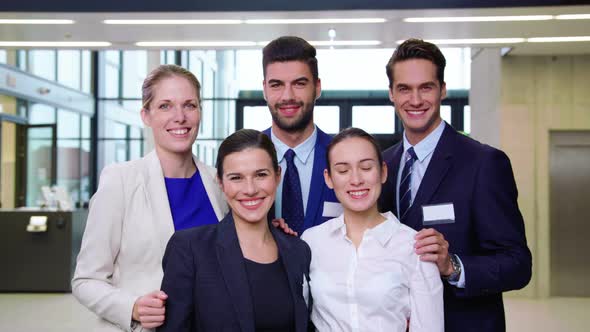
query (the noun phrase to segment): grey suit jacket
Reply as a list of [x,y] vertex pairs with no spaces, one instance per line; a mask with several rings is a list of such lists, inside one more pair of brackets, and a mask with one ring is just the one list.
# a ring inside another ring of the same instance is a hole
[[[138,297],[159,289],[163,275],[161,264],[167,243],[174,232],[174,228],[165,185],[163,172],[156,152],[153,151],[141,159],[108,166],[102,171],[98,189],[90,201],[90,209],[74,276],[72,283],[72,292],[80,302],[100,317],[98,321],[90,323],[88,331],[111,331],[130,330],[133,304]],[[221,191],[215,180],[215,170],[198,161],[193,157],[216,215],[219,220],[229,211]]]

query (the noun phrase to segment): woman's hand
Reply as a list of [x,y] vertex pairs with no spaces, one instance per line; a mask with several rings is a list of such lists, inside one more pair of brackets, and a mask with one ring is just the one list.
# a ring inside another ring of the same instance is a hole
[[162,291],[158,290],[152,292],[137,299],[134,304],[132,316],[133,320],[138,321],[145,328],[155,328],[160,326],[164,323],[165,315],[165,302],[168,296]]

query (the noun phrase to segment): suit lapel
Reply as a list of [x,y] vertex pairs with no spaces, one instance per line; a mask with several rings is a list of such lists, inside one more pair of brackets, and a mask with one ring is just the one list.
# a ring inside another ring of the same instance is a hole
[[[434,151],[427,169],[421,182],[413,203],[408,213],[415,213],[421,209],[422,205],[428,204],[452,165],[452,152],[454,129],[447,124],[442,135]],[[414,221],[421,218],[412,218]]]
[[391,212],[397,216],[398,215],[397,206],[397,181],[399,170],[399,164],[400,166],[403,150],[403,144],[400,142],[394,149],[393,154],[393,158],[390,165],[394,166],[388,170],[388,182],[392,184],[388,187],[392,188],[391,199],[392,199],[391,206],[393,206],[393,210]]
[[309,194],[305,216],[304,225],[304,229],[314,226],[316,221],[321,217],[321,211],[323,211],[323,201],[324,191],[326,190],[326,186],[324,182],[323,172],[326,167],[325,152],[325,147],[320,142],[322,132],[318,129],[314,152],[313,168]]
[[147,168],[143,176],[148,195],[148,199],[151,209],[151,220],[157,236],[158,236],[160,249],[163,257],[167,243],[174,232],[174,225],[170,209],[163,173],[160,162],[154,149],[154,151],[145,156]]
[[250,288],[241,250],[238,240],[232,215],[228,214],[219,224],[216,248],[216,252],[220,268],[237,317],[240,325],[243,332],[254,332],[255,326],[252,299],[250,292]]
[[293,299],[295,319],[296,331],[305,331],[307,325],[303,322],[307,322],[307,310],[305,304],[299,302],[303,301],[302,294],[298,294],[301,290],[297,287],[297,283],[303,283],[303,274],[301,270],[301,259],[294,250],[294,247],[290,244],[283,234],[278,234],[281,232],[274,227],[270,227],[272,233],[277,245],[284,269],[286,273],[292,298]]

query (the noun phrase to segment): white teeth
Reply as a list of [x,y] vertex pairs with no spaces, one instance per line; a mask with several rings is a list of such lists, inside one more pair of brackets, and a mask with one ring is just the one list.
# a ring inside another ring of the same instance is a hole
[[414,115],[418,115],[423,113],[423,111],[408,111],[409,113]]
[[351,194],[353,196],[361,196],[367,193],[368,191],[369,190],[364,190],[362,191],[350,191],[349,194]]
[[247,206],[254,206],[260,203],[261,201],[261,199],[257,199],[259,200],[242,201],[242,205],[243,204]]
[[177,135],[183,135],[187,133],[188,131],[189,130],[185,128],[183,129],[178,129],[170,130],[171,133]]

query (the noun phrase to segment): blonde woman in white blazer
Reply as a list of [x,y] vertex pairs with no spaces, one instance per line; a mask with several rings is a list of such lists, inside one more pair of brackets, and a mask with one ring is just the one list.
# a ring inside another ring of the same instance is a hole
[[142,159],[109,166],[102,171],[98,189],[90,202],[90,210],[72,285],[73,295],[84,305],[99,316],[99,320],[88,327],[89,331],[147,331],[162,324],[165,315],[164,306],[167,295],[159,290],[163,274],[161,263],[167,243],[175,230],[164,178],[190,178],[195,175],[200,176],[207,196],[218,222],[229,211],[215,179],[215,170],[201,163],[192,155],[191,148],[197,136],[200,118],[200,84],[193,74],[183,68],[172,65],[162,65],[149,74],[142,87],[143,106],[141,115],[145,125],[151,127],[154,135],[155,149]]

